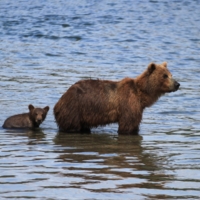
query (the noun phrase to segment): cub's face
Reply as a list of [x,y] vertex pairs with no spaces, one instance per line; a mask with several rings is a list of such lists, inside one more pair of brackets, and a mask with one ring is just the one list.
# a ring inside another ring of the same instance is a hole
[[44,108],[36,108],[32,105],[29,105],[29,109],[31,117],[31,118],[34,122],[36,124],[39,126],[45,119],[48,111],[49,111],[49,106],[47,106]]
[[148,66],[149,78],[149,82],[151,86],[154,90],[155,91],[162,93],[173,92],[178,90],[180,85],[176,80],[172,78],[172,75],[167,68],[167,63],[165,62],[161,64],[158,64],[152,63]]

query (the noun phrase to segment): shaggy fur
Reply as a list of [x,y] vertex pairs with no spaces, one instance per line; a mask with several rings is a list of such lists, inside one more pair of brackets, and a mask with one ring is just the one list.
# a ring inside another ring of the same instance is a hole
[[151,106],[153,103],[157,101],[160,96],[168,92],[173,92],[179,89],[180,84],[173,79],[171,74],[168,70],[166,61],[165,63],[159,64],[151,63],[143,73],[134,79],[132,78],[125,78],[120,81],[98,80],[83,80],[79,81],[70,87],[63,95],[54,107],[54,113],[57,124],[60,130],[66,132],[90,132],[90,128],[117,122],[119,124],[118,133],[121,134],[137,134],[142,117],[143,110],[147,107]]
[[42,109],[43,108],[36,108],[32,105],[30,105],[28,106],[29,110],[29,113],[25,113],[12,116],[6,119],[2,127],[5,128],[35,128],[39,127],[40,124],[45,120],[47,113],[49,110],[49,106],[46,106],[46,107]]

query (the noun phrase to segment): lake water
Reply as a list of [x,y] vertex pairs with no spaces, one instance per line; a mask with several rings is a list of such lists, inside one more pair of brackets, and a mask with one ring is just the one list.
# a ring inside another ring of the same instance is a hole
[[[0,2],[0,120],[1,125],[7,117],[19,113],[27,112],[29,104],[42,107],[47,105],[51,108],[46,119],[38,130],[33,131],[29,130],[19,131],[0,129],[0,195],[1,199],[117,199],[199,199],[200,195],[200,30],[200,1],[178,0],[167,1],[141,0],[136,1],[126,0],[97,0],[57,1],[21,0],[17,1],[7,0]],[[162,63],[167,60],[169,69],[181,85],[180,90],[161,97],[157,103],[144,112],[139,136],[117,136],[117,124],[92,129],[92,134],[67,134],[59,133],[53,114],[53,107],[63,93],[75,82],[84,78],[119,80],[125,77],[134,77],[142,73],[150,62]]]

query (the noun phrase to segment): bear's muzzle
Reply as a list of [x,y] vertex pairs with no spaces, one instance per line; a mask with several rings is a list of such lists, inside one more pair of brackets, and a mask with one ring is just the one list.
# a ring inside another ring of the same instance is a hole
[[180,83],[178,83],[178,82],[174,80],[174,90],[172,91],[177,91],[179,89],[180,85]]

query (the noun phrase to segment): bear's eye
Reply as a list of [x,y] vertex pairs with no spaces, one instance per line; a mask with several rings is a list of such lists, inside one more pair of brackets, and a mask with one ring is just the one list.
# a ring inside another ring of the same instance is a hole
[[163,77],[164,78],[166,79],[167,77],[168,79],[168,75],[166,74],[164,74]]

